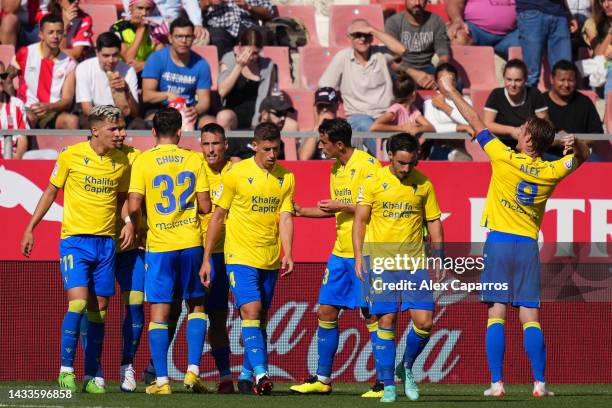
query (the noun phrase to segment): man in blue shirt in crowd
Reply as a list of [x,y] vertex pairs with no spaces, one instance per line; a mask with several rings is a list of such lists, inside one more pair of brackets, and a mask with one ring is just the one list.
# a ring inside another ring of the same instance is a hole
[[[180,17],[171,22],[169,39],[171,46],[158,51],[149,56],[142,73],[143,101],[146,105],[145,119],[150,119],[159,108],[166,106],[170,103],[181,104],[180,98],[184,99],[187,106],[183,112],[185,118],[184,123],[197,123],[201,122],[210,105],[211,71],[207,61],[190,49],[194,40],[194,26],[188,18]],[[181,106],[173,106],[180,110]]]

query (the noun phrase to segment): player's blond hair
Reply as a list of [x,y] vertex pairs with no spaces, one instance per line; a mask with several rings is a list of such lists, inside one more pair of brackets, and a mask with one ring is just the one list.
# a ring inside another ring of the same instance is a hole
[[92,128],[93,124],[104,121],[115,123],[122,117],[121,109],[111,105],[97,105],[92,108],[88,116],[88,123],[90,128]]

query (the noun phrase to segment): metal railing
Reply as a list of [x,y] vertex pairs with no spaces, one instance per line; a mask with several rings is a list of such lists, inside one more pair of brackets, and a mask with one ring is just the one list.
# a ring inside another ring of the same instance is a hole
[[[57,137],[72,136],[81,136],[85,138],[90,135],[89,130],[68,129],[64,130],[26,129],[12,130],[4,129],[0,129],[0,137],[4,137],[4,145],[3,158],[8,159],[12,158],[12,136],[20,135],[33,136]],[[469,137],[466,133],[453,132],[449,133],[424,133],[423,135],[426,139],[435,140],[463,140]],[[395,132],[353,132],[353,139],[366,139],[364,138],[377,139],[386,138]],[[612,141],[612,134],[575,134],[578,139],[590,141]],[[307,132],[282,132],[283,138],[301,138],[316,137],[318,134],[315,130]],[[236,131],[227,131],[226,136],[230,138],[246,138],[253,137],[253,130],[238,130]],[[128,137],[152,137],[151,130],[129,130],[127,133]],[[183,131],[183,137],[192,138],[197,138],[201,135],[199,131]],[[557,139],[564,136],[561,134],[556,134]]]

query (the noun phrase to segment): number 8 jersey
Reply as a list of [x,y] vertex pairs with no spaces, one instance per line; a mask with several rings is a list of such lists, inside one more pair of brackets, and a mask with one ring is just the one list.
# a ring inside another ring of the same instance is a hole
[[209,191],[209,184],[205,172],[201,155],[189,150],[184,149],[172,144],[164,144],[155,147],[144,152],[135,160],[132,169],[129,191],[145,195],[148,228],[147,243],[147,251],[154,252],[161,252],[178,250],[202,245],[199,220],[197,212],[196,193]]
[[481,221],[481,225],[491,230],[525,236],[537,239],[547,200],[552,194],[557,184],[565,177],[577,168],[577,161],[572,154],[551,162],[516,152],[506,146],[495,136],[486,129],[477,135],[477,140],[491,160],[492,170],[492,176]]

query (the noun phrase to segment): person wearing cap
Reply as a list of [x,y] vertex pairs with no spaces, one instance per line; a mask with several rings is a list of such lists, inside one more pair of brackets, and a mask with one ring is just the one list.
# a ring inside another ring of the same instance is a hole
[[[300,129],[301,131],[318,129],[323,120],[336,118],[339,107],[340,101],[339,93],[330,87],[323,87],[315,90],[314,101],[314,129]],[[301,139],[298,151],[298,160],[312,160],[325,159],[322,153],[318,146],[318,137],[310,137]]]
[[[357,19],[351,22],[348,28],[348,35],[351,40],[351,47],[342,50],[335,54],[319,81],[319,87],[331,87],[337,89],[341,92],[348,122],[354,132],[368,132],[375,119],[384,114],[392,103],[393,99],[391,71],[389,66],[395,58],[402,56],[406,51],[406,47],[399,41],[392,36],[371,26],[367,20]],[[364,139],[364,143],[371,154],[376,154],[376,144],[374,139]],[[378,39],[383,45],[373,45],[374,38]]]
[[[296,112],[290,100],[286,98],[281,94],[267,96],[261,103],[259,110],[259,123],[271,123],[275,125],[280,129],[287,131],[297,131],[297,122],[287,116]],[[230,138],[227,153],[233,163],[242,160],[252,157],[255,153],[251,144],[253,138]],[[279,159],[284,159],[284,145],[281,140],[281,147]]]

